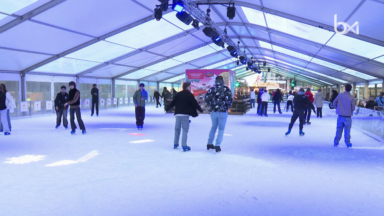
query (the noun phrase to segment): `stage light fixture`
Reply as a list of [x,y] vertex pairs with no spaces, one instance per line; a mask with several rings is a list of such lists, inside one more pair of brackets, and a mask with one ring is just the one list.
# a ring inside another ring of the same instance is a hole
[[268,68],[268,72],[272,71],[271,70],[269,66]]
[[266,66],[266,62],[263,62],[263,66],[265,67]]
[[161,6],[159,7],[163,10],[161,11],[167,11],[168,9],[169,4],[168,1],[170,0],[159,0],[157,1],[161,2]]
[[155,13],[154,16],[157,21],[160,21],[162,17],[162,9],[160,8],[156,8],[154,9]]
[[258,68],[254,68],[254,72],[257,73],[258,73],[259,69],[258,71]]
[[205,27],[203,30],[203,32],[206,36],[211,38],[217,36],[218,36],[218,34],[215,29],[214,29],[210,27]]
[[172,8],[173,10],[178,12],[179,13],[183,11],[184,7],[183,3],[181,2],[183,1],[174,1],[173,6],[172,4]]
[[178,13],[177,12],[176,16],[178,19],[187,25],[190,25],[193,20],[193,17],[188,14],[187,12],[183,11],[182,11]]
[[237,61],[237,66],[239,66],[239,62],[240,63],[238,59]]
[[196,19],[194,19],[192,23],[192,25],[195,29],[200,30],[199,25],[199,21]]
[[248,63],[247,62],[247,57],[241,56],[240,55],[240,59],[239,57],[241,63],[244,64]]
[[233,20],[234,16],[235,18],[236,12],[236,8],[234,7],[234,3],[232,7],[231,6],[227,7],[227,17],[231,20]]
[[247,64],[249,69],[254,69],[254,66],[252,61],[248,61]]
[[246,68],[247,72],[249,69],[247,66]]
[[238,54],[236,48],[235,48],[232,46],[228,46],[227,49],[230,53],[231,56],[237,58],[238,56]]
[[224,48],[224,41],[219,37],[221,36],[217,35],[211,38],[212,40],[216,45]]

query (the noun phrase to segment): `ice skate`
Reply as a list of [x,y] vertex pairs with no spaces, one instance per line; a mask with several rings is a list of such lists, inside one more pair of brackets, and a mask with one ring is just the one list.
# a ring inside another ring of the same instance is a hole
[[220,153],[221,151],[221,150],[220,146],[215,146],[215,149],[216,153]]
[[352,144],[346,144],[347,148],[351,148],[352,146]]
[[4,132],[4,135],[8,136],[6,135],[10,135],[12,134],[8,132]]
[[291,133],[291,129],[287,129],[289,130],[285,133],[286,136],[290,134]]
[[174,144],[174,149],[177,149],[179,146],[179,144]]
[[77,131],[73,130],[71,131],[71,135],[75,135],[75,132]]
[[192,149],[188,146],[184,146],[182,147],[184,152],[189,151]]
[[299,136],[304,136],[305,134],[301,129],[299,133],[301,135]]
[[216,147],[212,144],[207,144],[207,150],[211,150],[210,149],[214,150],[215,148]]
[[86,130],[85,129],[83,130],[82,131],[83,136],[85,133],[86,135]]

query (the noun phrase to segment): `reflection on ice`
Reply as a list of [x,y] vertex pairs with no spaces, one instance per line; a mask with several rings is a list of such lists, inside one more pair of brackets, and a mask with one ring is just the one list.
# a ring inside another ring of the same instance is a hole
[[146,139],[144,140],[132,141],[129,143],[136,144],[148,142],[152,142],[155,140]]
[[9,164],[24,164],[34,162],[40,161],[44,159],[45,157],[45,155],[24,155],[24,156],[8,158],[4,163]]
[[99,152],[95,150],[93,151],[92,151],[86,155],[82,157],[77,160],[65,160],[56,162],[51,164],[47,164],[46,166],[60,166],[74,164],[82,162],[85,162],[89,160],[98,155],[99,155]]

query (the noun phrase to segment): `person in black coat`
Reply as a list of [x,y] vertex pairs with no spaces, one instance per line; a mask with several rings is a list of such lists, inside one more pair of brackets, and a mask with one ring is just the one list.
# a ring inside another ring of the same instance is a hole
[[280,104],[282,100],[282,94],[280,89],[277,89],[274,95],[273,96],[272,100],[274,104],[274,114],[276,111],[276,105],[278,106],[278,110],[280,114],[282,114]]
[[175,97],[166,109],[167,112],[175,106],[175,112],[176,120],[175,127],[174,146],[175,150],[179,145],[179,140],[181,129],[183,129],[182,140],[182,146],[184,151],[189,151],[190,147],[187,144],[187,136],[189,128],[189,116],[196,117],[198,116],[197,110],[204,112],[201,108],[193,95],[190,91],[190,82],[184,82],[183,85],[183,91],[177,93]]
[[97,117],[99,114],[99,110],[98,106],[99,100],[99,89],[97,88],[97,84],[93,84],[93,87],[91,91],[92,99],[92,107],[91,116],[95,115],[94,114],[94,109],[96,105],[96,113]]
[[333,103],[333,102],[336,98],[338,96],[338,92],[336,90],[332,90],[332,94],[330,102]]
[[300,132],[300,136],[304,136],[305,134],[303,131],[304,117],[304,113],[307,108],[307,106],[310,106],[312,110],[316,113],[315,108],[310,100],[307,96],[305,96],[304,88],[301,88],[293,100],[294,104],[294,112],[290,122],[288,132],[286,132],[286,135],[289,135],[291,132],[291,130],[298,117],[299,117],[300,125],[299,124]]
[[161,103],[159,102],[160,98],[160,93],[156,90],[154,90],[154,98],[156,101],[156,108],[158,108],[159,104],[161,108]]
[[10,135],[10,129],[8,124],[7,113],[8,110],[6,104],[6,92],[2,85],[0,85],[0,120],[3,126],[4,134],[5,135]]
[[61,117],[63,120],[63,126],[64,126],[66,130],[68,127],[67,112],[67,108],[63,106],[65,105],[64,104],[68,102],[68,94],[66,91],[66,87],[64,86],[61,87],[61,92],[58,93],[54,102],[55,104],[55,108],[57,116],[56,123],[56,129],[60,126],[61,122]]
[[379,106],[378,105],[373,96],[371,96],[369,101],[366,102],[365,108],[369,109],[374,110],[375,106]]

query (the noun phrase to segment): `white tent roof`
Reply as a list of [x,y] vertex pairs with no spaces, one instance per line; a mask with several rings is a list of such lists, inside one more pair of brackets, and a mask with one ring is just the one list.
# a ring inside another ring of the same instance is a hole
[[[182,79],[186,69],[211,68],[221,68],[234,69],[239,68],[226,49],[217,46],[200,31],[179,21],[171,9],[163,13],[163,19],[159,21],[154,20],[153,9],[159,2],[155,0],[138,1],[120,0],[99,1],[89,0],[0,0],[0,71],[11,73],[40,74],[155,81],[174,82]],[[230,21],[226,15],[226,8],[220,5],[211,5],[211,19],[223,29],[227,28],[229,37],[235,42],[240,41],[240,46],[247,54],[267,63],[273,72],[289,77],[296,76],[301,79],[320,85],[355,83],[384,78],[384,15],[384,0],[293,0],[289,1],[273,0],[264,1],[244,0],[234,1],[236,8],[236,17]],[[360,34],[349,33],[343,36],[334,32],[334,17],[335,13],[339,22],[343,21],[352,25],[355,21],[359,22]],[[238,77],[249,76],[252,72],[238,72]],[[214,3],[228,3],[228,0],[215,0]],[[199,8],[205,11],[208,6],[200,4]],[[196,2],[207,3],[201,0]]]

